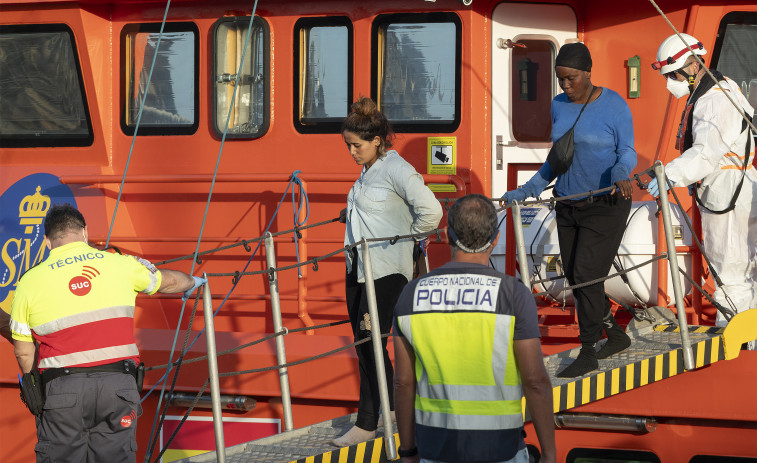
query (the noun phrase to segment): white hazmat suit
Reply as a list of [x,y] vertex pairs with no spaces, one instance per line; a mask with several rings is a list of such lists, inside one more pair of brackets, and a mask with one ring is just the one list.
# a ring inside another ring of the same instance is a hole
[[[698,194],[703,204],[699,206],[702,219],[702,238],[705,251],[724,286],[715,290],[714,299],[726,308],[730,306],[726,299],[727,294],[739,312],[755,307],[757,292],[757,173],[753,165],[754,145],[749,130],[742,130],[744,120],[726,96],[725,91],[749,116],[755,113],[735,82],[728,78],[720,81],[723,91],[716,85],[699,98],[693,106],[692,131],[693,145],[666,166],[665,171],[673,186],[682,187],[701,181],[698,190]],[[730,204],[743,174],[744,180],[733,210],[722,214],[712,213],[726,209]],[[744,158],[747,145],[750,152],[749,164],[744,175]],[[725,326],[726,320],[718,311],[716,325]],[[711,77],[704,75],[702,81]]]

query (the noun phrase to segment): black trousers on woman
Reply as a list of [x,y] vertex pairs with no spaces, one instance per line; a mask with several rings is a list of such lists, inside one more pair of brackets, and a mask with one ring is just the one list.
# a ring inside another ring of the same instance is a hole
[[[594,197],[594,201],[558,202],[556,206],[556,219],[561,256],[565,275],[571,286],[607,276],[622,240],[632,203],[631,198],[623,199],[620,194]],[[573,290],[577,311],[579,327],[579,339],[582,344],[595,343],[601,339],[603,329],[602,320],[610,312],[610,303],[604,289],[604,281]]]
[[[358,412],[356,426],[365,430],[371,431],[376,430],[380,407],[379,387],[372,341],[367,341],[355,347],[357,356],[360,381]],[[355,342],[371,336],[367,296],[364,283],[357,283],[357,258],[353,259],[352,271],[347,274],[346,281],[346,301]],[[399,274],[393,274],[374,280],[378,315],[381,333],[386,334],[391,332],[394,307],[403,288],[407,283],[406,276]],[[391,409],[394,410],[393,389],[393,367],[388,355],[387,346],[387,338],[382,338],[382,346],[385,372]]]

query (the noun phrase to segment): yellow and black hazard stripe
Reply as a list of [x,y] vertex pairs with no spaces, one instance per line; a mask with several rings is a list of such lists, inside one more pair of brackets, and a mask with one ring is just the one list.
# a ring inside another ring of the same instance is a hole
[[[554,413],[563,411],[668,378],[684,372],[683,350],[680,348],[638,361],[607,371],[599,372],[589,377],[579,379],[553,388]],[[725,359],[721,335],[691,345],[696,368],[698,368]]]
[[[713,334],[722,334],[726,328],[721,327],[703,326],[691,326],[687,328],[690,333]],[[676,325],[659,325],[654,327],[654,331],[663,332],[680,332],[680,326]]]
[[[378,438],[365,442],[331,451],[318,455],[291,461],[290,463],[383,463],[388,462],[384,446],[384,440],[382,436]],[[395,432],[394,436],[396,445],[399,446],[399,436]]]

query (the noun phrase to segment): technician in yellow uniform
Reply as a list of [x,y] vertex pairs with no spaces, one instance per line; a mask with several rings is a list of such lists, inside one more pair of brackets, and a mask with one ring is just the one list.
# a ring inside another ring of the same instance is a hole
[[[24,274],[19,281],[11,309],[11,328],[17,360],[22,372],[27,374],[37,367],[41,373],[42,385],[45,396],[43,409],[37,416],[37,444],[35,448],[38,462],[134,462],[136,457],[136,421],[142,411],[135,381],[139,355],[133,332],[136,293],[191,293],[206,280],[173,270],[158,270],[148,261],[134,257],[103,252],[88,245],[86,223],[81,213],[69,204],[52,206],[45,219],[45,241],[50,251],[48,258]],[[35,341],[39,344],[35,366]]]

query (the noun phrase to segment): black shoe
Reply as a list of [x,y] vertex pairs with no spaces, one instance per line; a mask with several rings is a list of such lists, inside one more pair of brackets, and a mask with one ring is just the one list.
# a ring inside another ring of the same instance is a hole
[[607,341],[596,354],[597,359],[604,359],[622,351],[629,347],[631,343],[631,339],[613,317],[611,313],[608,313],[603,322],[605,332],[607,335]]
[[628,348],[631,343],[631,339],[626,333],[622,333],[622,336],[612,337],[608,337],[607,341],[599,350],[596,355],[596,359],[603,359],[607,358]]
[[594,348],[593,344],[583,344],[581,349],[575,361],[561,371],[556,374],[557,377],[564,378],[572,378],[584,375],[598,368],[597,354]]

